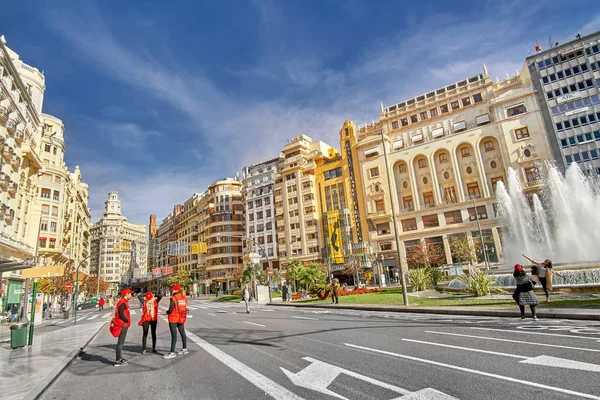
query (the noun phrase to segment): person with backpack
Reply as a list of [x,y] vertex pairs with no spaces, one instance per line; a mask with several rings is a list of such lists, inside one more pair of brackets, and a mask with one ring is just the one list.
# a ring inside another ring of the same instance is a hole
[[105,303],[105,300],[101,297],[98,302],[98,311],[103,311],[103,307]]
[[[174,285],[171,289],[172,295],[170,301],[169,310],[167,311],[169,326],[171,334],[171,345],[170,352],[162,357],[165,359],[170,359],[176,357],[177,354],[183,355],[188,354],[187,345],[187,339],[184,326],[187,316],[188,309],[187,308],[187,300],[180,285]],[[177,338],[177,331],[179,331],[182,341],[182,350],[177,353],[175,353]]]
[[156,346],[156,332],[158,320],[158,305],[163,296],[156,297],[150,292],[146,292],[144,304],[142,308],[142,316],[139,324],[143,327],[142,346],[142,350],[141,354],[145,354],[146,350],[147,338],[149,330],[151,330],[152,340],[152,353],[157,353]]
[[111,324],[111,332],[114,336],[118,331],[118,340],[116,350],[116,361],[113,366],[117,367],[124,366],[129,363],[122,356],[122,350],[126,337],[128,329],[131,323],[131,320],[128,301],[132,296],[133,292],[129,288],[125,288],[121,293],[121,299],[117,302],[115,315]]

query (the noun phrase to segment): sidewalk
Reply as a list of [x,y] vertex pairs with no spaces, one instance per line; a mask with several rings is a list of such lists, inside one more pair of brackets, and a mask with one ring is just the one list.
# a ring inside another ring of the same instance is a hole
[[105,326],[105,322],[98,322],[66,327],[61,329],[34,335],[33,346],[27,346],[21,349],[9,349],[3,346],[0,350],[0,386],[2,390],[2,396],[3,400],[35,399],[69,364],[100,330]]
[[[381,305],[374,304],[370,305],[356,304],[329,304],[308,302],[308,303],[274,303],[269,303],[270,306],[289,307],[350,310],[392,312],[421,313],[452,315],[479,316],[494,317],[520,317],[518,306],[502,308],[466,306],[462,307],[453,306],[439,307],[413,306],[403,306]],[[600,320],[600,309],[570,308],[546,308],[539,306],[537,308],[537,317],[542,318],[570,319],[581,320]]]

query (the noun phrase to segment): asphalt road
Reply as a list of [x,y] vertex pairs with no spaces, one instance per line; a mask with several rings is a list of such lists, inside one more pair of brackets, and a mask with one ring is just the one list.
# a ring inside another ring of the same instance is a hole
[[[107,324],[86,349],[45,392],[42,399],[94,399],[127,398],[190,399],[254,399],[261,398],[294,399],[522,399],[526,398],[559,399],[600,399],[600,323],[587,321],[514,319],[330,310],[275,308],[257,306],[247,315],[242,304],[191,300],[190,307],[192,316],[186,324],[190,354],[166,361],[156,354],[140,355],[141,329],[136,324],[129,332],[124,351],[129,366],[117,368],[112,366],[116,340],[109,334]],[[160,320],[158,346],[162,353],[169,348],[170,338],[166,321]],[[133,310],[140,306],[132,302]]]

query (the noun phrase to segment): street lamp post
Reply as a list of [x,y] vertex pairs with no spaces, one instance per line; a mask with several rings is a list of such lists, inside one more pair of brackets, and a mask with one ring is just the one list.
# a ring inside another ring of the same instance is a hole
[[400,271],[404,304],[405,306],[409,305],[407,290],[406,281],[404,270],[401,259],[400,240],[399,236],[398,225],[395,210],[392,188],[391,176],[388,159],[387,149],[384,137],[383,129],[382,127],[380,132],[383,149],[386,168],[387,181],[388,185],[388,190],[390,198],[390,203],[392,214],[392,219],[394,227],[395,238],[397,250],[398,260]]
[[[90,255],[81,260],[76,269],[76,285],[75,289],[74,308],[74,325],[78,324],[77,323],[77,317],[79,286],[79,269],[83,263],[85,261],[91,257],[91,255]],[[98,279],[98,286],[99,284],[99,277]],[[98,302],[98,297],[97,300]]]
[[477,223],[481,244],[481,248],[484,255],[484,259],[486,270],[489,270],[489,262],[488,257],[483,238],[482,231],[479,218],[476,204],[475,200],[475,196],[472,196],[471,198],[473,202],[474,207],[474,211]]

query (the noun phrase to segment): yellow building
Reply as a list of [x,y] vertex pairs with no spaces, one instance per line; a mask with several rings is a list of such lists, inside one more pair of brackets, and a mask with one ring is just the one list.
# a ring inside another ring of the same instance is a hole
[[535,92],[527,69],[503,81],[492,82],[484,66],[484,73],[381,109],[381,120],[358,131],[357,152],[362,175],[366,210],[369,222],[369,239],[375,252],[383,255],[387,266],[398,269],[397,251],[394,236],[382,138],[388,152],[392,186],[391,190],[398,221],[401,241],[401,262],[405,265],[407,252],[418,243],[437,244],[443,248],[446,263],[453,263],[450,241],[462,238],[480,244],[480,236],[476,219],[480,219],[485,252],[478,253],[478,261],[483,262],[486,255],[492,264],[502,261],[501,222],[496,218],[497,206],[495,190],[497,181],[506,181],[507,169],[511,167],[518,172],[526,190],[534,190],[541,185],[535,162],[552,158]]

